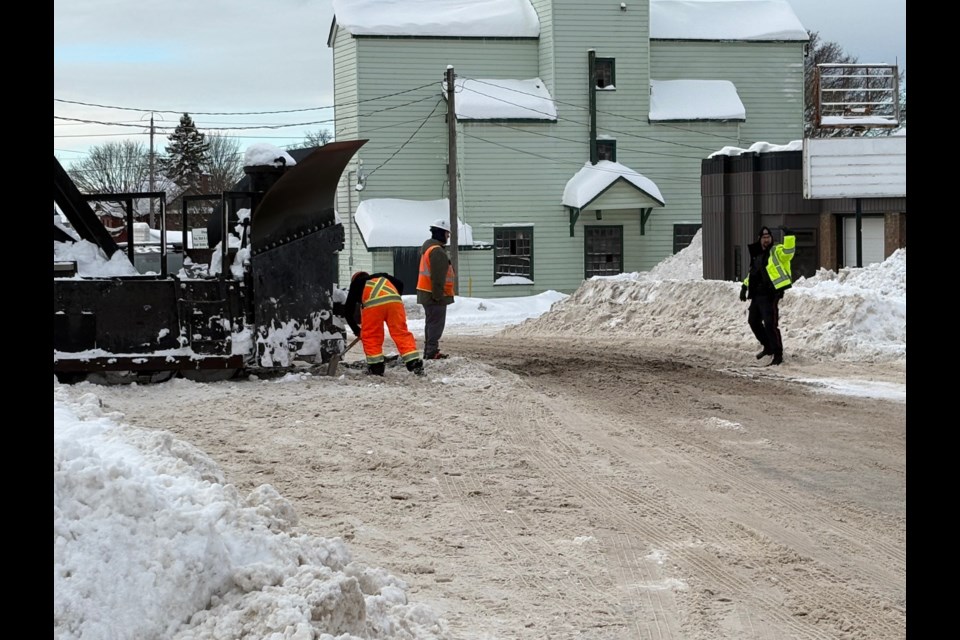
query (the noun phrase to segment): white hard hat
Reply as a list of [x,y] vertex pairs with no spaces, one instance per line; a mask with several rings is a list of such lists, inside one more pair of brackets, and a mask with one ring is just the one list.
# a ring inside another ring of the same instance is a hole
[[450,232],[450,225],[449,220],[441,218],[436,220],[430,224],[431,228],[436,228],[441,229],[445,231]]

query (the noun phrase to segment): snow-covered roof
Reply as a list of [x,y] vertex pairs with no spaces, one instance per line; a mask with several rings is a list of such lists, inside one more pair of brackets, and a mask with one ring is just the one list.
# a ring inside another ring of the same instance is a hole
[[296,160],[286,151],[269,143],[254,143],[245,149],[244,160],[244,166],[292,166],[296,164]]
[[654,182],[630,168],[617,162],[602,160],[595,165],[591,165],[588,161],[566,184],[562,200],[564,206],[581,209],[594,200],[615,182],[622,179],[627,181],[663,206],[665,202],[658,188]]
[[746,117],[745,108],[733,83],[723,80],[705,80],[681,79],[665,81],[650,80],[651,94],[649,118],[652,121],[690,121],[705,120],[744,121]]
[[803,148],[803,140],[795,140],[783,145],[777,145],[766,142],[758,142],[745,149],[731,146],[726,146],[719,150],[710,154],[708,158],[722,155],[733,156],[738,156],[747,153],[764,153],[786,151],[801,151]]
[[354,35],[461,37],[538,37],[540,32],[539,18],[529,0],[409,0],[333,0],[334,19],[337,25]]
[[650,38],[655,39],[774,41],[809,41],[807,32],[786,0],[650,0]]
[[[430,236],[429,226],[438,219],[450,219],[449,200],[445,198],[431,201],[422,201],[386,198],[364,200],[359,204],[355,217],[356,224],[368,249],[398,247],[420,247]],[[458,220],[458,246],[474,245],[471,226]]]
[[[540,23],[536,11],[529,0],[418,0],[414,3],[410,0],[333,0],[334,24],[354,35],[448,37],[539,37]],[[805,41],[809,39],[807,32],[786,0],[650,0],[650,37],[656,39],[778,41]]]
[[524,80],[502,79],[464,79],[456,78],[455,83],[456,90],[455,99],[457,120],[510,120],[529,119],[555,121],[557,117],[555,104],[544,82],[539,78]]
[[898,124],[897,119],[891,116],[863,115],[845,115],[841,116],[825,116],[820,119],[823,126],[841,126],[850,127],[861,126],[865,127],[870,126],[889,126]]

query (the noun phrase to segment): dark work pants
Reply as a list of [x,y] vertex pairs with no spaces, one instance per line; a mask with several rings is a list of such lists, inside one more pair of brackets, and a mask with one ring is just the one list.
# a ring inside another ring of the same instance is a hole
[[779,321],[779,312],[778,307],[779,301],[778,297],[759,296],[751,299],[748,315],[748,322],[752,331],[765,350],[770,353],[782,356],[783,350],[781,335],[778,325]]
[[439,343],[444,331],[447,305],[439,304],[431,304],[429,305],[423,305],[425,314],[424,335],[424,342],[423,357],[426,359],[432,359],[439,351]]

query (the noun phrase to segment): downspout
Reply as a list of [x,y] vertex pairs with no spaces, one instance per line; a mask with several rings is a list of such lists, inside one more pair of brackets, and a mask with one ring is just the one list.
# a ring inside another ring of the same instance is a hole
[[350,170],[347,175],[348,177],[347,185],[348,205],[348,239],[348,274],[352,274],[354,265],[353,252],[353,238],[354,216],[352,200],[351,176],[356,175],[357,170]]
[[596,67],[595,63],[596,55],[594,49],[588,49],[588,99],[590,119],[589,144],[590,148],[590,161],[591,165],[596,165],[598,161],[597,146],[596,107]]

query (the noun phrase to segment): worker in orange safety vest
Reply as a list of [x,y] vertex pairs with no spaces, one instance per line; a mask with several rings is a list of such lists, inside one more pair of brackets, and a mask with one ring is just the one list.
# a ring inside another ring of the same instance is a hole
[[444,219],[438,219],[431,224],[430,229],[431,237],[424,242],[420,250],[419,275],[417,285],[417,302],[423,306],[425,315],[424,332],[424,359],[428,360],[446,358],[446,354],[440,353],[439,342],[444,332],[447,306],[454,302],[455,275],[449,255],[444,247],[450,239],[450,222]]
[[403,301],[403,282],[388,273],[370,273],[359,271],[353,275],[344,308],[346,318],[354,334],[361,338],[368,374],[384,376],[386,359],[383,352],[383,345],[385,337],[384,323],[398,349],[400,358],[408,370],[418,375],[423,375],[423,364],[414,336],[408,328]]

